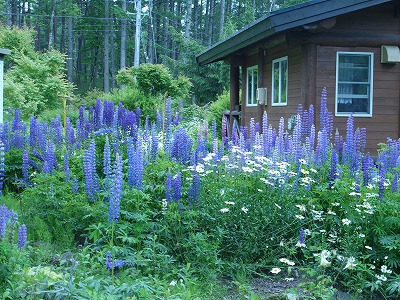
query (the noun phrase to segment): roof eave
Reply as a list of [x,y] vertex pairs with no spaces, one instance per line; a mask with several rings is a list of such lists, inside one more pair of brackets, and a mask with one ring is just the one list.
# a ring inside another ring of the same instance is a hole
[[[196,56],[196,60],[199,65],[203,65],[222,60],[236,53],[240,50],[275,34],[283,31],[328,18],[361,9],[391,1],[392,0],[367,0],[363,1],[349,0],[343,6],[338,8],[334,11],[321,11],[317,15],[313,14],[309,8],[311,6],[327,6],[329,1],[308,2],[301,5],[275,12],[262,18],[251,24],[224,40],[210,47]],[[285,20],[281,20],[280,17],[290,12],[291,15],[295,15],[295,9],[303,13],[301,18]],[[339,4],[342,0],[336,0]]]

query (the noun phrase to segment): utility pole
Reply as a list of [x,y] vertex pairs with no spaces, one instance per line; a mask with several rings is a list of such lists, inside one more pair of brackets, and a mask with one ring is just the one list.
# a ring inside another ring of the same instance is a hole
[[139,66],[140,62],[140,43],[141,23],[141,9],[142,11],[141,4],[141,0],[136,0],[136,23],[135,40],[135,44],[134,61],[134,65],[135,67]]

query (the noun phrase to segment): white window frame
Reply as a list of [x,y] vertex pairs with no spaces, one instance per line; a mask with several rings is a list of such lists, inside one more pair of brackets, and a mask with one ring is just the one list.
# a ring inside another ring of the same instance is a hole
[[[284,57],[279,58],[272,61],[272,80],[271,105],[273,106],[287,106],[288,104],[288,71],[289,67],[288,62],[288,56],[284,56]],[[279,86],[275,88],[274,74],[275,76],[275,63],[279,63]],[[285,81],[287,86],[283,87],[282,86],[282,77],[283,79],[282,72],[283,72],[282,67],[282,62],[283,62],[286,61],[286,64],[287,68]],[[282,92],[285,88],[286,101],[284,103],[282,97]],[[275,93],[277,89],[278,91],[278,102],[274,102],[275,100]]]
[[[258,64],[247,68],[246,81],[246,106],[250,107],[251,106],[257,106],[257,97],[256,99],[258,84]],[[252,81],[251,79],[252,86],[250,86],[249,76],[251,76]],[[257,74],[256,79],[255,81],[254,79],[255,72],[256,73]]]
[[[336,81],[335,104],[335,116],[342,117],[340,116],[347,117],[351,115],[355,117],[372,117],[373,103],[373,72],[374,52],[350,52],[338,51],[336,55]],[[369,57],[369,68],[368,70],[369,80],[367,83],[363,82],[350,82],[348,83],[361,84],[365,84],[369,86],[369,91],[368,89],[367,95],[353,95],[349,94],[347,95],[350,99],[350,101],[355,98],[365,98],[361,96],[367,96],[369,103],[369,107],[368,110],[370,111],[365,113],[361,112],[342,112],[338,111],[338,102],[340,98],[346,97],[346,94],[339,94],[339,84],[340,86],[339,77],[339,55],[364,55]]]

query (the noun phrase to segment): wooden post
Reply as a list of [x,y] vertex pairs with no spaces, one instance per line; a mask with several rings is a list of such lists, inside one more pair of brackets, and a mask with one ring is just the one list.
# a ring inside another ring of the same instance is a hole
[[[236,106],[239,105],[239,89],[240,91],[239,82],[239,75],[240,77],[239,64],[237,58],[233,58],[230,63],[230,113],[231,111],[230,120],[230,128],[232,128],[233,124],[233,120],[232,111],[234,111]],[[229,135],[233,132],[231,132],[227,134]]]
[[0,125],[3,124],[3,112],[4,108],[3,107],[3,82],[4,64],[4,59],[5,55],[10,55],[11,53],[11,51],[7,49],[0,48]]
[[[265,64],[266,50],[262,48],[260,48],[258,54],[258,87],[261,88],[265,87],[264,78]],[[265,109],[265,104],[260,104],[258,101],[257,106],[257,118],[256,122],[260,122],[260,126],[262,126],[262,120]]]

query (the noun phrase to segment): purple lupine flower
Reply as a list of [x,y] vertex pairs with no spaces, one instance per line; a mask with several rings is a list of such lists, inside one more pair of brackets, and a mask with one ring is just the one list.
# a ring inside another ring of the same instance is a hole
[[130,136],[127,141],[128,162],[127,180],[129,188],[133,188],[134,185],[135,187],[135,169],[136,153],[133,142],[133,140]]
[[5,171],[4,156],[5,155],[4,150],[5,148],[3,143],[0,139],[0,196],[2,195],[4,180]]
[[348,119],[347,123],[346,136],[346,141],[344,147],[345,147],[344,152],[344,162],[348,164],[351,162],[354,157],[355,151],[354,130],[354,119],[352,115],[353,114],[351,114]]
[[172,183],[172,176],[170,171],[169,171],[166,178],[165,189],[165,198],[167,203],[169,203],[172,199],[172,190],[173,192]]
[[117,153],[115,158],[114,175],[114,179],[112,183],[109,204],[109,209],[108,222],[118,222],[119,218],[120,208],[120,202],[122,197],[123,185],[123,172],[122,174],[123,164],[122,157]]
[[17,244],[20,249],[24,248],[25,244],[26,246],[27,238],[27,229],[25,224],[23,224],[19,227],[18,232],[18,242]]
[[108,270],[116,269],[122,267],[129,265],[129,263],[125,261],[118,259],[113,259],[112,255],[110,251],[109,250],[106,254],[106,258],[105,265]]
[[25,186],[28,186],[29,182],[29,175],[28,171],[29,165],[29,155],[27,150],[24,150],[22,156],[22,179]]
[[6,228],[8,216],[9,212],[6,206],[5,205],[1,205],[0,208],[0,238],[4,238],[6,232]]
[[64,169],[65,177],[65,181],[68,182],[70,181],[70,174],[69,161],[69,157],[68,152],[65,152],[64,155]]
[[105,99],[103,106],[104,106],[103,117],[103,124],[107,126],[107,127],[111,127],[113,123],[114,113],[114,103],[111,101],[106,101]]
[[251,117],[249,126],[250,128],[250,147],[254,146],[255,140],[255,121],[253,117],[252,119]]
[[86,186],[86,191],[88,196],[91,201],[95,200],[98,189],[98,185],[96,173],[96,148],[94,140],[92,140],[89,149],[88,149],[84,151],[83,160],[85,178]]
[[212,140],[215,140],[217,137],[217,124],[215,119],[213,119],[212,124],[211,134]]
[[200,197],[200,178],[197,172],[193,172],[192,181],[192,182],[188,190],[188,198],[191,205],[195,205],[197,204]]
[[61,147],[62,141],[62,137],[63,127],[61,123],[60,115],[57,115],[56,118],[52,118],[51,121],[50,126],[51,138],[52,138],[55,145]]
[[124,122],[127,111],[123,105],[122,102],[119,102],[118,105],[118,114],[117,118],[118,122],[117,122],[119,127],[120,125],[122,128],[123,122]]
[[327,97],[327,91],[326,87],[324,87],[321,93],[321,98],[320,117],[320,130],[322,131],[323,128],[326,128],[329,120],[328,119]]
[[106,136],[105,144],[103,154],[103,174],[107,177],[112,173],[111,158],[111,150],[108,136]]
[[53,171],[56,167],[57,166],[57,162],[55,153],[54,144],[52,141],[49,141],[48,146],[45,157],[45,160],[43,166],[43,172],[52,175]]
[[78,180],[76,176],[74,176],[71,181],[71,187],[72,191],[74,194],[78,194],[79,192],[79,185]]
[[371,158],[369,153],[367,153],[364,158],[362,166],[363,176],[363,185],[366,186],[371,183],[371,171],[374,166],[374,163],[372,158]]
[[105,265],[108,270],[110,270],[114,268],[113,262],[113,258],[111,253],[109,250],[106,254],[106,258]]
[[[67,149],[70,149],[71,147],[75,142],[74,130],[73,130],[70,119],[68,116],[66,119],[65,137],[65,141]],[[72,130],[72,134],[71,136],[71,132]]]
[[77,139],[80,141],[82,141],[87,138],[87,134],[85,131],[85,123],[84,108],[82,105],[79,109],[79,117],[76,124],[77,135]]
[[156,125],[154,124],[153,123],[152,128],[151,143],[150,156],[150,160],[151,162],[155,162],[158,154],[158,150],[159,142],[157,134]]
[[181,172],[178,172],[173,178],[173,183],[172,181],[173,189],[173,197],[175,201],[179,201],[181,199],[182,187],[182,181]]
[[94,114],[94,121],[93,119],[94,125],[94,129],[97,130],[103,127],[103,106],[102,101],[98,98],[95,105]]
[[228,139],[227,124],[227,117],[224,115],[222,118],[222,135],[223,143],[226,145],[228,143]]
[[338,177],[337,170],[338,159],[338,155],[335,149],[336,148],[333,148],[331,153],[330,168],[330,187],[332,187],[335,181]]
[[143,182],[144,168],[144,164],[143,143],[143,139],[141,134],[138,135],[138,140],[136,148],[136,152],[134,164],[134,179],[135,177],[134,183],[137,189],[141,190],[142,188]]
[[297,246],[301,247],[305,247],[305,231],[304,229],[300,229],[299,234],[299,236]]
[[38,122],[35,116],[33,116],[32,118],[31,116],[30,123],[29,140],[30,147],[33,148],[37,145],[38,142],[37,131]]
[[264,150],[263,141],[262,137],[259,132],[256,132],[255,138],[254,149],[254,153],[256,157],[261,157],[265,154],[263,152]]
[[[185,128],[180,128],[175,131],[174,136],[173,142],[171,150],[171,158],[174,158],[178,162],[185,164],[189,162],[191,154],[192,140],[187,132]],[[197,154],[201,153],[201,157],[203,157],[204,151],[202,139],[200,137],[200,145],[196,145],[200,148],[196,149]]]
[[161,114],[159,110],[157,110],[156,115],[156,126],[157,132],[159,132],[163,130],[163,123],[162,119],[163,119]]

